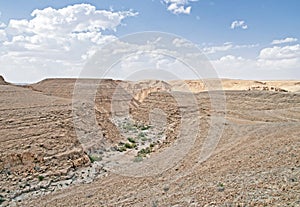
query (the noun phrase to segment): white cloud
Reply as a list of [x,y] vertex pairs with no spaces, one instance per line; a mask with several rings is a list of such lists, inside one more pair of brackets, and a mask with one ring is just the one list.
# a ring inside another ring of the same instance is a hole
[[181,38],[175,38],[172,42],[175,46],[176,47],[194,47],[195,45],[191,42],[188,41]]
[[34,10],[31,15],[33,18],[30,20],[11,20],[7,28],[8,32],[15,34],[18,33],[28,33],[54,35],[56,36],[62,34],[64,35],[69,33],[76,32],[78,33],[83,32],[97,32],[105,30],[115,30],[117,26],[119,26],[122,20],[127,17],[136,15],[138,14],[131,11],[114,12],[103,10],[97,10],[94,6],[87,4],[78,4],[76,5],[70,6],[60,9],[54,9],[50,7],[42,10]]
[[0,29],[0,42],[6,41],[7,39],[6,32],[5,31]]
[[[92,55],[94,51],[102,45],[117,38],[113,35],[104,35],[102,31],[110,30],[112,34],[122,23],[123,19],[137,15],[137,13],[130,11],[117,11],[97,10],[94,6],[87,4],[78,4],[59,9],[48,8],[40,10],[33,10],[31,19],[10,20],[8,24],[4,29],[0,30],[0,39],[2,46],[0,49],[1,58],[0,56],[1,73],[11,79],[16,79],[13,81],[18,81],[15,74],[30,74],[28,81],[37,81],[45,77],[61,75],[69,76],[72,75],[77,75],[84,64],[86,59]],[[41,73],[33,72],[41,70]]]
[[257,44],[241,45],[235,45],[231,42],[227,42],[222,45],[206,47],[205,47],[201,50],[206,54],[214,54],[218,52],[224,52],[235,49],[248,48],[252,48],[260,46]]
[[265,48],[260,51],[258,62],[259,66],[263,68],[281,69],[296,68],[300,69],[299,67],[300,63],[300,45],[298,44],[296,45],[280,47],[276,46],[271,48]]
[[271,44],[273,45],[280,44],[289,43],[296,42],[299,40],[296,38],[286,37],[288,38],[276,40],[273,40]]
[[297,45],[287,46],[281,47],[275,46],[271,48],[265,48],[262,50],[261,51],[259,55],[259,58],[264,59],[274,60],[275,59],[287,59],[296,58],[300,57],[300,46],[298,43]]
[[227,51],[233,48],[233,45],[231,44],[223,44],[225,45],[217,46],[207,47],[203,48],[203,52],[206,54],[214,54],[212,53]]
[[299,68],[300,62],[300,46],[298,43],[297,45],[281,47],[263,48],[260,52],[257,58],[253,59],[249,59],[238,56],[228,55],[222,57],[211,61],[219,73],[222,77],[247,78],[258,78],[262,79],[263,78],[268,79],[273,78],[277,79],[300,78]]
[[194,2],[199,0],[163,0],[163,1],[167,6],[167,10],[173,13],[174,14],[190,14],[191,10],[191,6],[188,6],[190,2]]
[[234,20],[231,24],[231,29],[233,29],[240,28],[246,30],[244,29],[248,29],[248,27],[245,22],[244,20],[236,20],[235,22]]
[[190,14],[191,8],[191,6],[185,7],[183,5],[179,5],[175,3],[173,3],[169,5],[167,9],[169,11],[170,11],[175,14]]
[[7,25],[4,23],[0,21],[0,29],[2,29],[6,27]]

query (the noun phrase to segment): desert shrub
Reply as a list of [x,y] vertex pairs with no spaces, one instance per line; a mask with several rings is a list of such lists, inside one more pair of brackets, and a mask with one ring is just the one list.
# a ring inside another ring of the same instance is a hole
[[0,196],[0,205],[5,201],[4,197],[1,195]]
[[38,177],[39,181],[43,181],[44,180],[44,176],[40,175]]
[[135,148],[136,146],[136,144],[134,143],[125,143],[125,145],[124,146],[129,149]]
[[93,163],[96,161],[101,161],[102,159],[102,157],[95,155],[89,155],[89,158],[92,164]]
[[146,155],[151,153],[151,148],[149,147],[145,147],[147,148],[144,148],[139,151],[138,152],[138,156],[145,157]]
[[128,141],[132,143],[136,143],[135,139],[134,139],[130,137],[129,136]]
[[117,148],[117,151],[122,152],[126,151],[128,149],[124,146],[121,146]]
[[218,183],[218,187],[217,187],[219,192],[221,192],[225,190],[224,184],[222,183]]
[[143,130],[147,130],[151,127],[148,125],[143,125],[143,127],[142,125],[140,129]]

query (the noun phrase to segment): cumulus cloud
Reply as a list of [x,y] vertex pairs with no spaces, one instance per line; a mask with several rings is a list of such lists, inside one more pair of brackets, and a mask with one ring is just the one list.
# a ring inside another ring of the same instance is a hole
[[257,58],[252,59],[246,58],[239,56],[227,55],[211,61],[221,76],[226,77],[243,78],[252,78],[279,79],[300,78],[299,68],[300,62],[300,44],[290,46],[280,47],[277,46],[265,48],[261,49]]
[[233,29],[240,28],[246,30],[244,29],[248,29],[248,27],[245,22],[244,20],[236,20],[235,22],[234,20],[231,24],[231,29]]
[[259,66],[263,68],[284,69],[293,68],[297,68],[299,71],[300,59],[300,45],[298,44],[296,45],[280,47],[276,46],[271,48],[265,48],[261,50],[259,55],[258,62]]
[[191,10],[191,6],[187,6],[191,3],[189,2],[194,2],[199,0],[163,0],[163,1],[167,6],[167,10],[173,13],[174,14],[190,14]]
[[296,42],[299,40],[296,38],[286,37],[288,38],[276,40],[273,40],[271,44],[274,45],[288,43]]
[[[125,18],[138,15],[132,11],[116,11],[98,10],[93,6],[89,4],[78,4],[59,9],[55,9],[50,7],[40,10],[34,10],[31,15],[32,19],[10,20],[7,26],[0,30],[0,43],[3,45],[0,50],[1,55],[0,59],[1,69],[9,79],[13,79],[17,73],[25,73],[32,74],[29,81],[37,81],[45,77],[61,75],[69,76],[78,74],[83,66],[87,58],[91,56],[100,46],[116,39],[113,33]],[[103,31],[111,31],[104,35]],[[37,69],[40,73],[33,74]],[[36,74],[45,74],[39,76]]]

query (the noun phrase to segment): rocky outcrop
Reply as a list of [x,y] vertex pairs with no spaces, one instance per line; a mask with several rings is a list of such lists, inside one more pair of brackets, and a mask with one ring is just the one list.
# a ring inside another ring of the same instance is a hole
[[77,138],[74,128],[72,114],[71,102],[62,98],[46,96],[40,93],[22,87],[18,87],[11,85],[6,86],[0,85],[0,139],[1,143],[0,148],[0,184],[2,193],[5,197],[10,198],[14,197],[15,193],[25,189],[26,187],[36,185],[43,180],[47,181],[54,180],[62,180],[64,176],[74,169],[88,165],[90,162],[82,148]]
[[266,91],[281,92],[288,92],[287,90],[280,88],[279,88],[272,86],[251,86],[248,90],[262,91]]
[[3,76],[0,75],[0,85],[7,85],[8,84],[3,77]]

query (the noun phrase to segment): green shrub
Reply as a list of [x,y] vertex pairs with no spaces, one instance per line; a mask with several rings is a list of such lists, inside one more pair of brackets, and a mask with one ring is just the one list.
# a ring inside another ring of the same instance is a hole
[[151,153],[151,148],[149,147],[145,147],[147,148],[144,148],[139,151],[138,152],[138,156],[145,157],[146,155]]
[[136,143],[136,142],[133,138],[129,137],[128,140],[128,141],[132,143]]
[[136,144],[134,143],[125,143],[125,145],[124,146],[129,149],[135,148],[136,146]]
[[44,176],[40,175],[38,177],[39,181],[43,181],[44,180]]
[[92,164],[93,163],[96,161],[101,161],[102,159],[102,157],[95,155],[89,155],[89,158]]
[[141,130],[147,130],[151,127],[148,125],[143,125],[141,128]]
[[0,206],[5,200],[1,194],[0,197]]
[[128,149],[124,146],[120,146],[122,147],[118,147],[117,150],[117,151],[122,152],[126,151]]
[[225,190],[224,184],[222,183],[218,183],[218,191],[221,192]]

